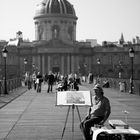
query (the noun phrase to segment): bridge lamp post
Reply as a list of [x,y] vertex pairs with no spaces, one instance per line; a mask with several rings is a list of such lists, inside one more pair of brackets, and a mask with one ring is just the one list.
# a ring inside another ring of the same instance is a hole
[[24,74],[26,71],[26,66],[28,62],[26,58],[24,58]]
[[7,87],[7,75],[6,64],[6,60],[8,52],[7,48],[6,47],[5,45],[4,48],[2,50],[2,55],[4,59],[5,63],[4,64],[4,76],[5,74],[4,83],[4,94],[7,95],[8,94]]
[[98,70],[98,79],[100,76],[100,65],[101,63],[100,58],[97,58]]
[[130,84],[130,89],[129,93],[132,94],[133,94],[134,85],[133,82],[133,78],[134,80],[133,75],[133,64],[134,66],[133,62],[135,53],[133,48],[131,47],[129,50],[129,56],[131,60],[131,71]]

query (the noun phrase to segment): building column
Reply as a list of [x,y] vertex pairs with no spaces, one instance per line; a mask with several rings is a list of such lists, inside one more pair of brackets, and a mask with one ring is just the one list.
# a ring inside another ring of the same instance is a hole
[[74,65],[75,67],[74,63],[75,64],[74,60],[74,56],[72,54],[71,59],[71,72],[74,73],[75,71],[74,70]]
[[37,60],[37,66],[39,71],[41,71],[41,67],[40,62],[41,62],[40,59],[41,58],[40,55],[38,55]]
[[67,74],[70,74],[71,70],[70,72],[70,56],[68,54],[67,59]]
[[61,72],[64,76],[64,56],[62,54],[61,59]]
[[46,56],[42,55],[42,74],[45,74],[45,57]]
[[44,65],[45,73],[48,73],[48,54],[45,54],[44,57],[45,61],[44,59]]
[[79,68],[78,70],[79,66],[79,57],[80,56],[76,55],[76,71],[79,72]]
[[32,64],[35,64],[36,66],[36,57],[34,56],[32,56]]
[[48,73],[51,69],[50,62],[51,59],[49,54],[48,56]]
[[35,23],[35,40],[38,40],[38,25],[39,24]]
[[92,72],[91,67],[92,63],[91,65],[91,61],[92,57],[89,57],[89,72]]

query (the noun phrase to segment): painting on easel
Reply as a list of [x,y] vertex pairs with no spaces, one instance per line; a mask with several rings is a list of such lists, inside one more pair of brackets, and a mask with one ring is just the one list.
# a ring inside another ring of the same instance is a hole
[[57,92],[56,95],[56,105],[63,105],[61,106],[66,105],[70,105],[85,106],[91,106],[91,95],[90,91],[60,91],[62,92]]

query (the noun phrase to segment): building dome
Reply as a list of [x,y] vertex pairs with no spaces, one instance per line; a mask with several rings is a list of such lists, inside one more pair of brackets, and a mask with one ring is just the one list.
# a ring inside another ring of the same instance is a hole
[[44,0],[39,4],[38,3],[37,8],[35,12],[35,18],[39,16],[54,14],[63,15],[67,15],[71,16],[76,17],[75,11],[72,4],[71,4],[66,0]]
[[39,4],[38,3],[37,8],[35,12],[34,22],[35,24],[35,40],[44,40],[48,41],[52,39],[58,39],[64,42],[71,43],[76,40],[76,29],[77,19],[73,5],[72,5],[66,0],[44,0]]

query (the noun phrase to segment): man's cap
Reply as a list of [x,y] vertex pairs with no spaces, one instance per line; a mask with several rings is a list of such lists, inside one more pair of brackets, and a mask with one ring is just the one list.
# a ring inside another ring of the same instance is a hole
[[96,84],[93,89],[96,90],[100,90],[98,91],[103,92],[103,90],[100,84]]

